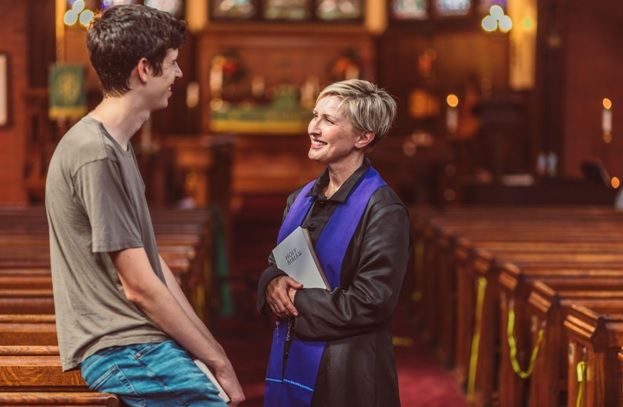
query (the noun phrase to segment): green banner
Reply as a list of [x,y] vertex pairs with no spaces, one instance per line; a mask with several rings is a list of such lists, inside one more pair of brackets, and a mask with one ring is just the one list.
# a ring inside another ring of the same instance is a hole
[[49,94],[50,98],[49,109],[49,117],[52,119],[67,118],[72,119],[78,119],[85,115],[87,111],[86,100],[85,78],[86,68],[84,65],[72,64],[57,64],[52,66],[49,71]]

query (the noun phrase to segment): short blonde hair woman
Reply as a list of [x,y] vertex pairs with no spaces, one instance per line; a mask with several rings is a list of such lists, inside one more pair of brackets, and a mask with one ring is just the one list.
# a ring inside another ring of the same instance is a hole
[[277,242],[281,241],[300,225],[308,230],[321,265],[332,289],[306,288],[276,267],[272,257],[258,284],[258,309],[264,313],[271,313],[277,318],[266,379],[265,406],[276,407],[308,406],[321,407],[394,407],[400,405],[398,386],[390,329],[391,316],[397,304],[410,253],[409,221],[405,206],[372,166],[366,155],[389,131],[396,115],[396,103],[387,92],[365,80],[350,80],[335,83],[322,90],[317,100],[308,129],[310,141],[309,158],[327,166],[319,178],[296,190],[289,196]]

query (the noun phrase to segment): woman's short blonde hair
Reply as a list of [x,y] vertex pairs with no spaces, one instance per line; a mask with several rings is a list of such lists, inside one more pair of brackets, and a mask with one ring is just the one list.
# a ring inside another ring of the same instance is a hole
[[359,79],[352,79],[334,83],[324,88],[318,96],[317,101],[330,96],[335,96],[341,99],[340,105],[351,124],[355,132],[373,132],[375,136],[368,148],[369,149],[378,144],[389,131],[393,123],[396,116],[397,106],[395,101],[392,96],[383,89],[368,81]]

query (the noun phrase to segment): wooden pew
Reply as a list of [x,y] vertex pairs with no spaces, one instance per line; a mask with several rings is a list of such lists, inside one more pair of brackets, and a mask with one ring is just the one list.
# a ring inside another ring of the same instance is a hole
[[572,269],[566,268],[535,266],[518,267],[514,264],[508,262],[499,270],[497,282],[498,292],[497,306],[500,310],[500,324],[498,333],[500,348],[499,366],[496,370],[498,374],[500,404],[507,406],[525,406],[524,400],[528,400],[528,387],[534,382],[528,378],[522,378],[514,371],[509,354],[509,344],[507,332],[509,317],[514,318],[514,333],[511,337],[516,345],[517,353],[516,360],[520,361],[519,366],[525,371],[529,364],[530,350],[537,346],[529,342],[529,334],[534,325],[527,317],[526,304],[535,284],[545,283],[557,291],[606,291],[618,289],[623,290],[623,266],[616,265],[612,268],[607,269],[579,268]]
[[[206,264],[206,259],[202,256],[197,256],[198,249],[187,244],[171,245],[164,246],[161,255],[174,274],[183,291],[201,318],[207,321],[207,307],[205,299],[206,273],[211,271]],[[21,250],[12,251],[8,250],[4,253],[0,249],[0,287],[9,288],[23,286],[29,280],[33,283],[32,288],[39,287],[51,287],[49,251],[49,247],[35,247],[29,248],[25,247]],[[4,312],[2,308],[2,304],[0,299],[0,312]],[[18,273],[22,278],[17,277]],[[10,275],[14,277],[4,277]]]
[[[438,344],[438,354],[452,366],[454,357],[452,342],[448,342],[449,338],[454,338],[453,332],[446,332],[448,328],[455,325],[454,309],[460,305],[456,295],[462,294],[459,286],[462,282],[457,274],[463,262],[469,260],[472,255],[471,251],[477,248],[490,252],[492,257],[497,255],[493,252],[511,251],[519,253],[550,252],[564,252],[568,251],[583,252],[609,251],[618,250],[618,243],[623,243],[623,237],[619,236],[606,244],[601,244],[611,237],[602,229],[569,233],[556,228],[549,229],[544,226],[528,225],[512,225],[503,227],[496,223],[482,225],[476,220],[472,219],[460,225],[454,224],[444,227],[432,223],[416,234],[416,245],[421,245],[422,257],[419,270],[426,270],[426,274],[419,271],[417,281],[422,281],[422,287],[418,292],[423,298],[423,307],[427,310],[424,329],[432,342],[436,344],[439,340],[447,342]],[[467,235],[470,239],[463,238]]]
[[[212,250],[212,234],[211,213],[206,210],[175,210],[158,208],[151,211],[161,254],[176,276],[186,295],[194,306],[197,313],[207,322],[210,310],[205,291],[210,287]],[[44,207],[0,208],[0,276],[4,269],[49,269],[49,249],[47,221]],[[22,284],[14,279],[10,279],[11,287]],[[37,278],[41,285],[36,284],[32,287],[46,285],[44,279]],[[3,281],[9,285],[9,280]]]
[[6,274],[0,269],[0,288],[5,289],[22,289],[26,288],[39,289],[52,289],[52,280],[50,274],[44,275],[30,274],[26,273],[19,275],[14,275]]
[[[454,299],[454,308],[445,306],[443,315],[438,320],[438,335],[442,337],[441,346],[448,348],[454,347],[453,353],[445,349],[446,354],[454,354],[453,365],[457,370],[465,368],[472,343],[466,343],[462,340],[471,335],[474,325],[476,299],[478,291],[478,281],[482,278],[486,279],[488,290],[494,290],[492,297],[497,299],[498,277],[501,271],[508,269],[506,273],[515,273],[519,278],[524,267],[529,273],[535,274],[535,270],[551,270],[564,268],[563,262],[568,262],[568,268],[573,268],[574,258],[565,253],[571,251],[589,255],[581,257],[583,265],[577,266],[585,271],[598,264],[588,264],[592,255],[597,260],[605,260],[608,252],[615,252],[620,245],[604,248],[601,252],[594,250],[595,244],[576,243],[567,249],[567,243],[551,242],[540,242],[530,251],[528,242],[507,242],[496,250],[491,250],[488,245],[477,249],[461,241],[455,246],[453,254],[453,269],[444,279],[456,281],[455,291],[445,295]],[[620,269],[616,263],[610,266],[611,272]],[[522,269],[509,261],[521,262]],[[606,264],[599,264],[600,268],[608,267]],[[532,255],[534,260],[528,261]]]
[[65,406],[112,407],[117,407],[121,406],[119,398],[115,395],[106,393],[88,392],[0,392],[0,405],[9,407],[26,406]]
[[0,314],[0,346],[28,346],[32,345],[43,346],[57,346],[58,343],[56,331],[55,316],[50,314]]
[[54,305],[52,289],[0,289],[0,314],[54,314]]
[[[571,268],[588,270],[597,269],[613,270],[622,264],[623,258],[620,254],[599,254],[534,253],[497,252],[500,262],[488,252],[476,252],[472,262],[464,265],[457,274],[458,280],[456,320],[463,322],[457,325],[456,339],[457,355],[455,366],[455,374],[468,378],[467,388],[470,398],[474,397],[476,405],[490,405],[497,394],[499,383],[498,377],[501,321],[499,285],[498,278],[501,270],[507,267],[517,267],[521,269],[562,270]],[[470,371],[470,364],[475,363],[474,358],[477,362],[477,370]],[[477,298],[481,296],[479,304]]]
[[568,343],[563,323],[571,307],[575,304],[582,304],[598,310],[607,311],[619,309],[623,304],[620,293],[606,294],[578,291],[574,292],[558,291],[543,282],[535,282],[526,307],[526,313],[530,323],[530,341],[527,346],[530,350],[535,346],[539,329],[545,326],[545,333],[539,349],[539,353],[534,363],[534,370],[530,382],[530,389],[528,405],[534,407],[543,405],[560,406],[567,406],[567,371]]
[[[499,380],[498,376],[501,339],[499,334],[503,329],[502,315],[506,316],[506,308],[501,309],[500,304],[506,304],[504,297],[500,302],[499,287],[497,281],[498,273],[494,271],[482,276],[487,282],[482,309],[480,317],[482,322],[480,329],[480,345],[477,351],[477,356],[479,363],[475,383],[475,394],[483,400],[485,405],[498,395],[499,385]],[[616,255],[594,256],[587,254],[587,261],[583,262],[574,254],[568,256],[563,254],[558,255],[552,254],[547,254],[542,261],[524,262],[518,259],[511,262],[521,268],[528,267],[537,267],[555,269],[575,268],[596,269],[603,268],[608,270],[621,265],[621,259]],[[566,256],[572,259],[565,261]],[[602,261],[598,261],[601,257]],[[475,309],[474,305],[471,309]]]
[[[569,306],[575,303],[582,303],[601,308],[605,307],[610,308],[623,305],[623,275],[604,277],[593,276],[559,276],[545,277],[531,283],[527,300],[523,299],[500,302],[502,321],[500,329],[501,345],[499,399],[502,406],[560,406],[559,399],[565,395],[566,391],[561,392],[559,383],[565,380],[565,372],[559,368],[565,357],[566,350],[562,322]],[[515,346],[515,355],[514,362],[510,352],[512,342]],[[510,342],[508,332],[512,326],[512,333]],[[514,324],[509,324],[510,317],[514,317]]]
[[[450,208],[442,212],[413,210],[411,218],[416,242],[416,291],[426,315],[424,328],[447,362],[454,359],[464,376],[468,365],[471,345],[465,338],[471,338],[474,330],[476,300],[480,278],[487,282],[483,303],[484,313],[481,317],[485,335],[480,337],[479,362],[483,362],[481,356],[482,352],[488,353],[488,365],[482,375],[488,376],[490,393],[484,383],[477,383],[476,389],[487,395],[481,405],[494,402],[495,397],[497,366],[500,326],[499,306],[507,303],[501,301],[497,271],[506,263],[513,263],[522,267],[569,268],[587,267],[613,270],[623,264],[616,257],[623,238],[620,232],[623,215],[610,208],[561,208]],[[615,255],[604,261],[607,252]],[[452,351],[453,341],[457,347]]]
[[[623,373],[623,348],[621,349],[620,349],[617,355],[618,360],[619,364],[619,371]],[[619,400],[623,400],[623,381],[620,381],[619,384],[618,398]]]
[[[444,266],[443,263],[452,264],[452,249],[457,250],[459,236],[459,232],[463,232],[468,236],[485,242],[485,247],[491,246],[494,252],[509,249],[509,244],[514,252],[564,252],[570,250],[579,250],[587,252],[615,250],[619,245],[611,242],[604,244],[604,240],[621,241],[621,237],[612,233],[611,211],[604,211],[604,218],[597,224],[592,220],[584,222],[591,233],[587,233],[587,228],[570,233],[568,229],[558,229],[560,222],[555,223],[557,227],[550,230],[543,227],[536,227],[532,222],[522,226],[504,219],[502,223],[497,219],[483,222],[479,219],[473,219],[471,211],[466,211],[471,219],[453,223],[447,222],[446,228],[438,228],[434,225],[418,234],[422,240],[431,242],[428,250],[424,248],[424,261],[434,276],[430,280],[434,284],[422,287],[421,293],[435,293],[433,305],[426,306],[429,319],[436,328],[431,330],[433,339],[443,341],[453,337],[444,327],[453,327],[453,319],[452,304],[461,307],[455,296],[467,291],[474,291],[474,281],[467,284],[470,290],[453,289],[452,285],[457,281],[456,271],[458,266]],[[545,211],[542,217],[536,217],[537,223],[543,223],[551,217],[551,211]],[[452,356],[450,341],[449,345],[442,345],[443,353]],[[459,324],[468,318],[456,318]],[[461,286],[460,279],[455,285]],[[459,333],[458,338],[465,337]],[[570,257],[569,264],[574,260]],[[490,216],[489,210],[485,216]],[[495,242],[498,237],[501,242]],[[431,245],[436,250],[430,250]],[[577,223],[573,220],[570,224]]]
[[93,392],[86,386],[78,370],[63,373],[57,346],[0,346],[0,404],[10,406],[43,406],[48,405],[71,406],[75,405],[116,407],[121,405],[118,397],[110,394]]
[[[572,304],[564,323],[569,340],[568,373],[568,407],[619,406],[623,404],[623,400],[619,397],[621,393],[620,383],[623,379],[623,375],[619,368],[617,356],[623,345],[623,305],[618,309],[619,313],[606,314],[594,311],[590,305],[578,304]],[[583,365],[585,369],[578,374],[578,368]],[[581,383],[578,376],[582,378]]]
[[63,372],[57,346],[0,346],[0,392],[17,391],[33,392],[40,391],[57,391],[66,392],[89,391],[78,370]]
[[[51,278],[49,270],[49,248],[47,240],[34,240],[38,243],[29,246],[25,244],[21,246],[14,247],[10,244],[0,247],[0,313],[24,313],[53,312],[53,302],[45,292],[40,291],[22,292],[24,299],[20,300],[19,294],[7,290],[21,288],[51,288]],[[196,234],[183,234],[179,235],[166,235],[165,244],[160,252],[174,272],[183,290],[195,308],[200,317],[207,319],[205,295],[205,252],[200,244],[204,244],[207,240]],[[201,248],[202,256],[196,255]],[[180,244],[175,242],[180,240],[185,243]]]
[[[87,389],[78,371],[62,373],[57,347],[44,345],[57,345],[53,315],[0,315],[0,404],[31,405],[119,405],[117,397],[98,393],[84,393]],[[40,212],[28,210],[12,214],[0,209],[0,313],[37,312],[53,312],[53,302],[51,294],[51,278],[49,270],[49,245],[47,233],[47,222]],[[155,224],[160,253],[176,275],[182,287],[202,318],[208,318],[205,297],[205,279],[211,271],[212,241],[208,211],[190,211],[182,215],[177,211],[161,211],[162,220]]]

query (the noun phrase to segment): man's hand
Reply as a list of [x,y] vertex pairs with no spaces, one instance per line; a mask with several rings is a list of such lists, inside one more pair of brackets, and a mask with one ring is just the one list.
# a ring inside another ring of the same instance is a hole
[[277,317],[285,318],[299,315],[293,303],[294,295],[290,295],[289,291],[291,290],[295,291],[303,288],[303,285],[288,276],[279,276],[270,281],[266,289],[266,300],[272,311]]
[[229,406],[233,407],[237,406],[245,400],[245,396],[242,389],[240,384],[231,365],[227,364],[223,369],[215,372],[217,379],[231,400],[228,404]]

